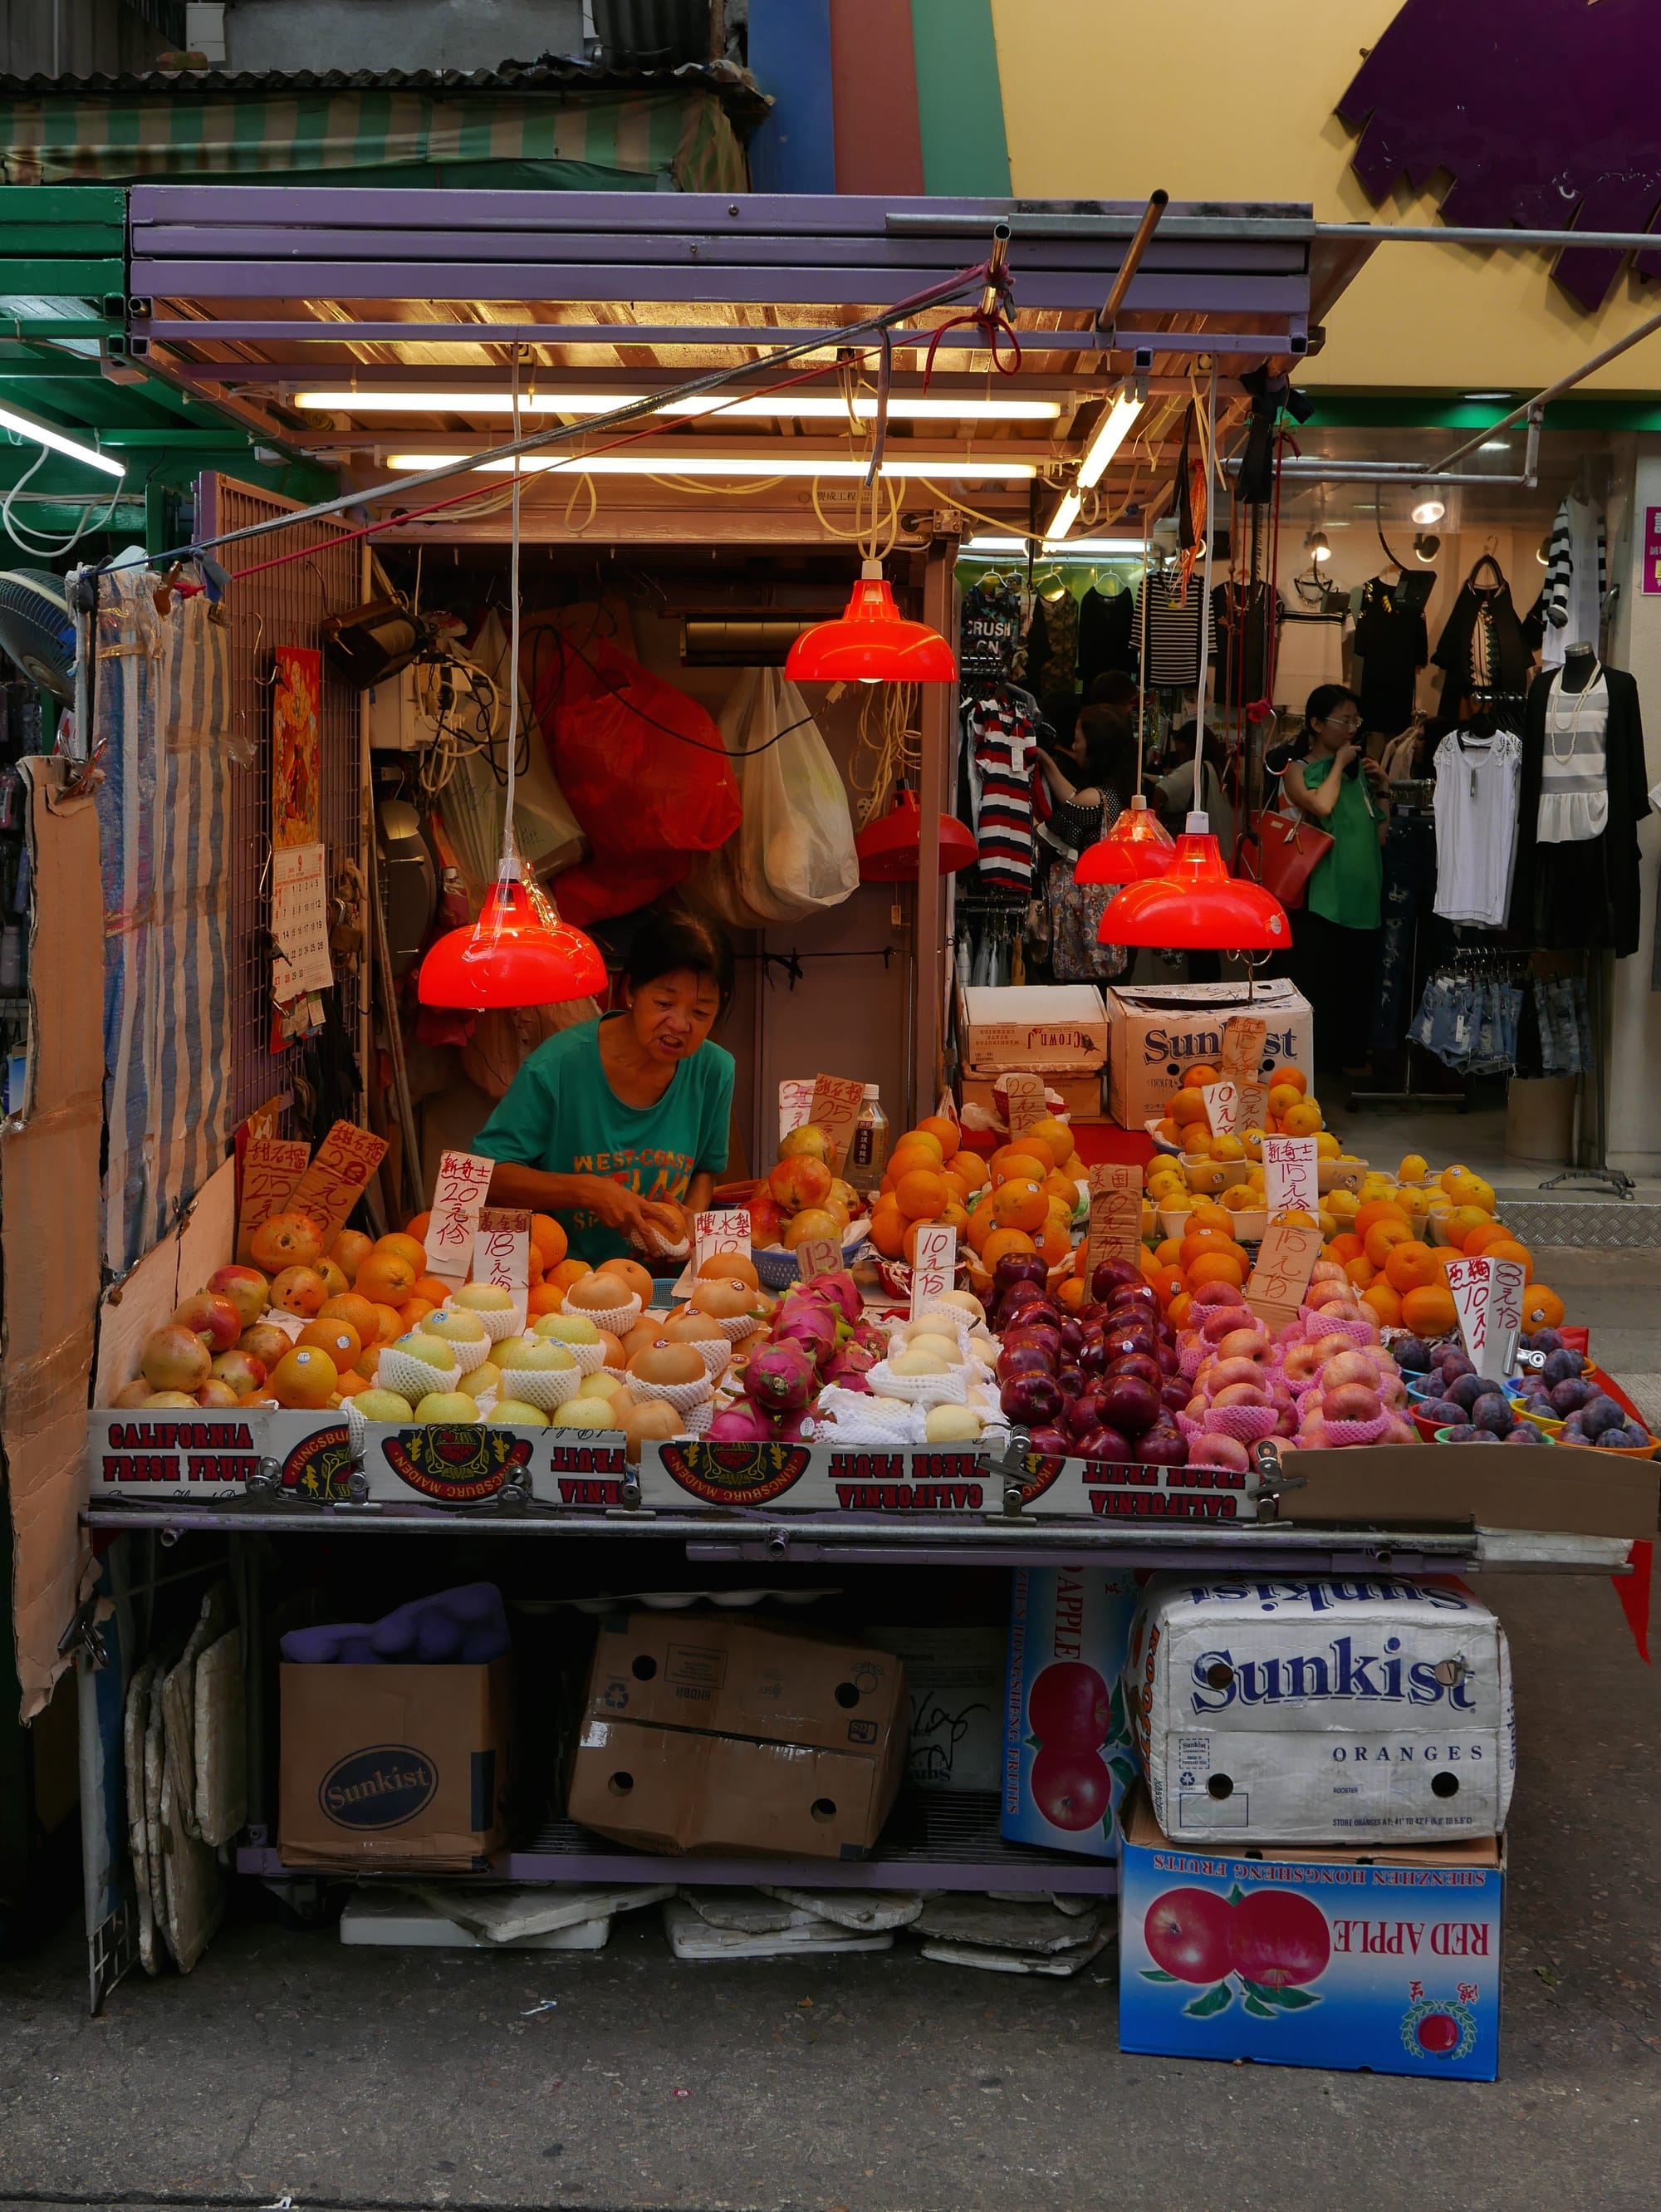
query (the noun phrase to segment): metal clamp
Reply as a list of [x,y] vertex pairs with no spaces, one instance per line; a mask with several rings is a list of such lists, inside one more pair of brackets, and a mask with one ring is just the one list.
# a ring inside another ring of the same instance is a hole
[[1032,1449],[1029,1431],[1016,1426],[1010,1431],[1009,1440],[1001,1453],[991,1462],[990,1472],[998,1488],[1001,1502],[996,1509],[989,1509],[984,1516],[991,1522],[1021,1518],[1029,1474],[1028,1461]]
[[111,1662],[108,1650],[96,1618],[100,1598],[95,1595],[88,1598],[77,1609],[58,1642],[58,1656],[67,1659],[84,1658],[89,1667],[95,1671],[105,1669]]
[[[1268,1500],[1271,1509],[1287,1492],[1306,1486],[1306,1478],[1300,1474],[1287,1471],[1281,1459],[1276,1441],[1272,1437],[1260,1440],[1253,1449],[1253,1466],[1258,1478],[1258,1502]],[[1278,1515],[1272,1510],[1264,1518],[1276,1518]]]

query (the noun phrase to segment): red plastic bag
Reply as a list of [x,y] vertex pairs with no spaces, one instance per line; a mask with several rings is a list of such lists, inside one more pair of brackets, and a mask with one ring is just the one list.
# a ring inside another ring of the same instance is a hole
[[561,789],[591,844],[591,857],[559,878],[554,890],[561,914],[578,923],[633,911],[683,878],[694,853],[714,850],[733,835],[743,818],[738,793],[719,730],[703,707],[601,638],[577,646],[568,641],[538,686],[535,707]]

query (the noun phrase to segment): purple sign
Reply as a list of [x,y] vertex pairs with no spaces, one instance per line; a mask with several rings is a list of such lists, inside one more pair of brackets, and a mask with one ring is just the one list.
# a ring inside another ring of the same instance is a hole
[[1652,507],[1646,508],[1642,587],[1644,596],[1661,595],[1661,507]]
[[[1656,127],[1655,84],[1661,68],[1661,10],[1648,0],[1405,0],[1338,103],[1338,116],[1361,133],[1352,166],[1375,204],[1399,180],[1422,190],[1441,168],[1455,179],[1440,208],[1446,220],[1464,225],[1646,231],[1661,202],[1661,134]],[[1603,303],[1622,259],[1616,252],[1580,248],[1562,252],[1555,270],[1559,283],[1589,310]],[[1636,263],[1644,276],[1661,276],[1661,242]]]

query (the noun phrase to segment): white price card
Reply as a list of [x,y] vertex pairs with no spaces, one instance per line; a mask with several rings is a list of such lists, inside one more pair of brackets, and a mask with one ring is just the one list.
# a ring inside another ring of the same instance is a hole
[[1285,1211],[1301,1211],[1314,1218],[1318,1206],[1318,1178],[1317,1139],[1313,1137],[1265,1137],[1263,1145],[1266,1205],[1271,1219]]
[[441,1157],[425,1243],[427,1256],[427,1273],[446,1283],[452,1293],[468,1279],[480,1214],[485,1205],[495,1161],[486,1157],[447,1149]]
[[1521,1320],[1525,1270],[1519,1263],[1479,1256],[1448,1261],[1446,1275],[1465,1349],[1479,1376],[1496,1381],[1506,1376]]
[[928,1302],[952,1288],[956,1266],[956,1231],[953,1226],[937,1223],[918,1225],[911,1279],[911,1317],[918,1317]]
[[781,1081],[779,1087],[779,1133],[780,1141],[810,1119],[815,1085],[808,1079],[787,1079]]
[[530,1219],[530,1210],[487,1207],[480,1212],[475,1234],[471,1279],[475,1283],[489,1284],[508,1291],[520,1302],[528,1290]]
[[1213,1136],[1234,1134],[1240,1124],[1240,1086],[1233,1080],[1226,1079],[1201,1088],[1210,1133]]
[[730,1208],[696,1213],[694,1218],[693,1273],[695,1279],[709,1259],[718,1255],[736,1255],[749,1258],[751,1251],[751,1216],[746,1208]]

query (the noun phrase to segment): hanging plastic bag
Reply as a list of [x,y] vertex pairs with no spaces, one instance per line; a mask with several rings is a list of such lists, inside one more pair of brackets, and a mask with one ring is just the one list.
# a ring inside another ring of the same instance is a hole
[[555,892],[562,915],[578,924],[633,911],[685,878],[691,855],[722,846],[740,825],[740,798],[718,728],[702,706],[634,661],[605,639],[596,638],[579,648],[567,641],[536,687],[536,712],[564,796],[590,842],[592,857],[558,877]]
[[743,814],[739,830],[699,872],[699,892],[727,921],[741,927],[803,919],[843,902],[859,884],[859,867],[846,789],[837,767],[798,690],[775,667],[743,670],[721,718],[720,728],[737,780]]

